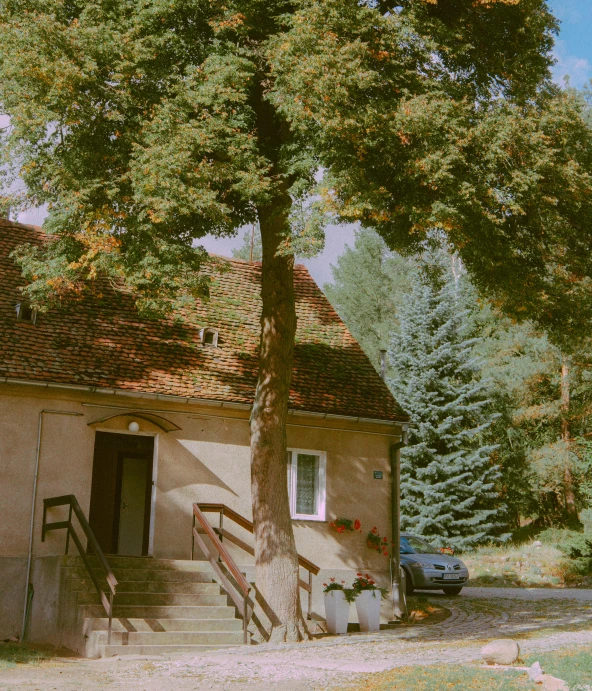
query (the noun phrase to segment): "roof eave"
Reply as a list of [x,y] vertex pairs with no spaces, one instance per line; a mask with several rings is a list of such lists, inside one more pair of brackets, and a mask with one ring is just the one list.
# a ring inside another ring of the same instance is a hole
[[[6,377],[0,377],[0,383],[50,389],[59,389],[104,395],[122,396],[139,399],[150,400],[160,400],[173,403],[179,403],[248,411],[252,409],[252,404],[194,397],[186,397],[122,389],[55,382],[44,382]],[[360,423],[399,426],[405,427],[410,421],[409,416],[394,417],[386,419],[358,417],[296,409],[289,409],[288,414],[292,416],[307,416],[319,419],[346,421]]]

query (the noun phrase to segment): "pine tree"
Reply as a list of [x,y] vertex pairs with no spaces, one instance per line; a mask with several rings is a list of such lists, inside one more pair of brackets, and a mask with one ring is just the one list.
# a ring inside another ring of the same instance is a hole
[[490,459],[497,446],[484,443],[482,437],[497,416],[488,410],[487,383],[480,378],[479,363],[472,355],[476,340],[467,336],[470,325],[470,311],[466,310],[462,282],[445,272],[439,281],[424,273],[414,276],[411,294],[399,311],[400,326],[392,338],[389,354],[394,376],[389,382],[394,395],[415,423],[410,431],[409,444],[401,453],[401,519],[403,528],[431,539],[437,544],[466,548],[500,535],[503,509],[499,506],[496,485],[501,471]]
[[243,242],[241,246],[232,250],[232,257],[245,261],[262,262],[262,246],[261,233],[258,227],[254,225],[249,230],[245,231],[243,238]]
[[397,323],[397,308],[410,288],[408,275],[413,268],[412,262],[389,250],[383,239],[372,229],[361,229],[356,234],[354,247],[347,247],[332,268],[333,283],[325,284],[323,290],[356,339],[361,345],[377,369],[380,365],[380,350],[388,348],[389,334]]

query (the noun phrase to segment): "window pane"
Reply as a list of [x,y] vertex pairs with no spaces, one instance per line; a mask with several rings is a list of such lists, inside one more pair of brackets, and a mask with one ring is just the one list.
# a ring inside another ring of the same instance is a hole
[[317,469],[318,456],[306,454],[298,454],[297,468],[296,495],[296,513],[304,515],[312,515],[316,514]]

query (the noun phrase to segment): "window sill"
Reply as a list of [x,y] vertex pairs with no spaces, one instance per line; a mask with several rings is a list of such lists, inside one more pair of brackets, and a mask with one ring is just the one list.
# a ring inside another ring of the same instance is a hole
[[292,515],[291,518],[294,521],[300,521],[321,522],[326,522],[326,518],[324,516],[306,515],[300,515]]

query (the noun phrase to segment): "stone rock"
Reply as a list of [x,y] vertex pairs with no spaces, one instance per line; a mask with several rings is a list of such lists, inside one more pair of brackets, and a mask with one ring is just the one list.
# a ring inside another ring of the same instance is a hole
[[533,542],[534,547],[539,548],[542,546],[542,542],[537,540]]
[[527,672],[530,679],[536,683],[542,683],[543,671],[541,667],[539,662],[537,661],[529,668]]
[[518,643],[511,639],[498,639],[486,644],[481,650],[481,654],[487,664],[511,665],[519,658],[520,650]]
[[569,691],[569,687],[565,681],[548,674],[543,674],[542,679],[542,687],[543,691]]

